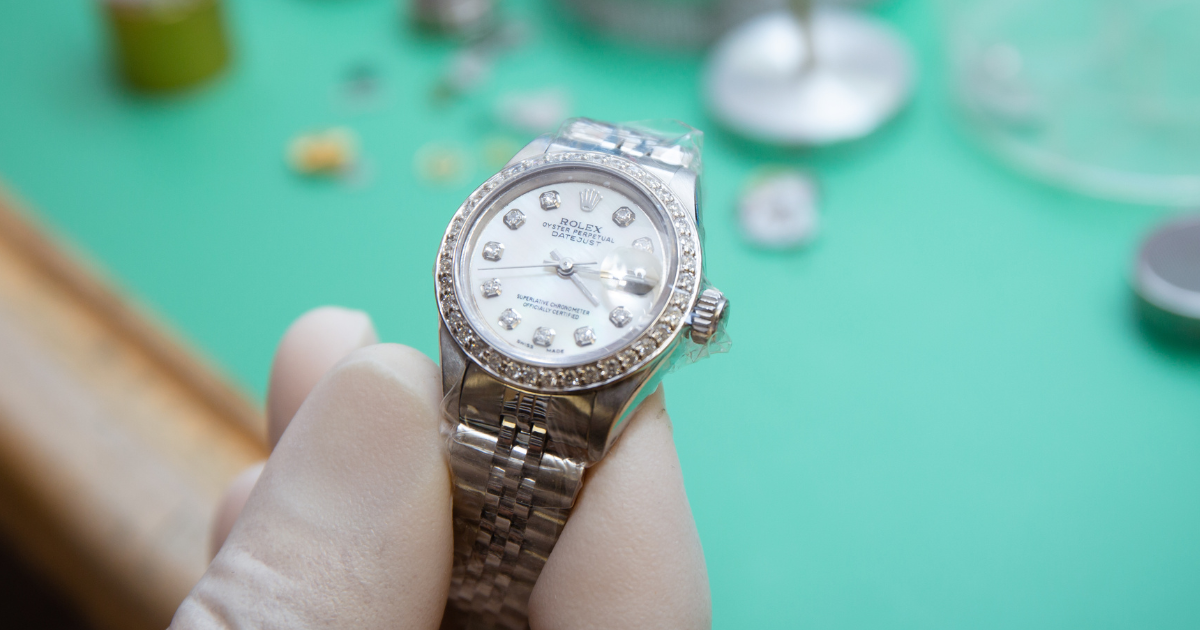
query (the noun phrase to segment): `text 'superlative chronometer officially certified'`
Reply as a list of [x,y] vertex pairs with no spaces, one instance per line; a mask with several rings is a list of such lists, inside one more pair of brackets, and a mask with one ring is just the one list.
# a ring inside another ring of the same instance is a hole
[[582,483],[584,468],[602,458],[624,428],[624,417],[650,392],[673,361],[712,342],[728,310],[722,293],[705,285],[698,206],[699,132],[683,125],[676,134],[573,118],[554,136],[541,137],[520,151],[504,169],[477,189],[455,213],[439,250],[434,275],[441,319],[440,345],[454,491],[455,564],[447,613],[448,627],[513,629],[527,628],[527,605],[532,588],[562,529]]

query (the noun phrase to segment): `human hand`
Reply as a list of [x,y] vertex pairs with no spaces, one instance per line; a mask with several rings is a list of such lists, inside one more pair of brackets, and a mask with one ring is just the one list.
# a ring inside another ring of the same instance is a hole
[[[230,485],[214,523],[214,561],[176,613],[171,629],[258,628],[439,628],[449,590],[452,561],[451,483],[440,426],[440,369],[421,353],[401,345],[379,344],[369,317],[360,312],[328,307],[306,313],[287,330],[277,351],[270,379],[267,410],[272,455],[266,463],[247,470]],[[622,437],[602,461],[589,470],[573,512],[533,591],[529,606],[531,628],[708,628],[711,624],[711,604],[703,553],[687,500],[661,388],[635,410]]]

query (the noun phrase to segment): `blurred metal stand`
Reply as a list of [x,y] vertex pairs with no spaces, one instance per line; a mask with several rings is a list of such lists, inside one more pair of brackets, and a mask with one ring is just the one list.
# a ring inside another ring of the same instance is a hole
[[494,0],[411,0],[411,18],[419,27],[438,34],[459,35],[467,35],[478,34],[487,28],[494,18]]
[[733,26],[753,16],[777,7],[780,0],[559,0],[560,4],[580,22],[588,27],[614,36],[621,39],[659,47],[697,49],[707,46]]
[[792,0],[787,11],[768,12],[734,29],[717,44],[711,56],[705,78],[705,97],[714,116],[735,132],[758,141],[786,145],[821,145],[862,138],[879,127],[897,112],[910,97],[914,73],[911,55],[905,42],[884,25],[858,12],[825,6],[814,7],[812,0]]

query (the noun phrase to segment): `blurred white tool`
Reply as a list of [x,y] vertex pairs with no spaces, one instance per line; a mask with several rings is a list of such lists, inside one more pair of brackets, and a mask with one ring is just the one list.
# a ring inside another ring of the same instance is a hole
[[825,6],[813,7],[813,0],[790,0],[789,10],[766,13],[736,28],[718,42],[709,61],[706,79],[706,99],[713,114],[733,131],[758,141],[786,145],[820,145],[861,138],[879,127],[903,106],[910,94],[914,74],[911,55],[905,42],[886,26],[860,12]]
[[567,116],[571,107],[570,95],[563,89],[556,86],[542,90],[531,92],[511,92],[503,94],[496,104],[495,111],[497,119],[504,124],[518,131],[537,134],[555,130]]

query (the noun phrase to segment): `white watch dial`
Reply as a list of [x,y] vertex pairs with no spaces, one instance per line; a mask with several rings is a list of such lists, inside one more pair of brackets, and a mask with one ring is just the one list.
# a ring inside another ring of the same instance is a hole
[[478,331],[514,358],[538,365],[565,366],[595,361],[637,338],[663,309],[667,301],[675,248],[661,210],[638,188],[614,174],[598,169],[578,167],[551,169],[516,182],[482,211],[468,228],[455,276],[467,316]]

